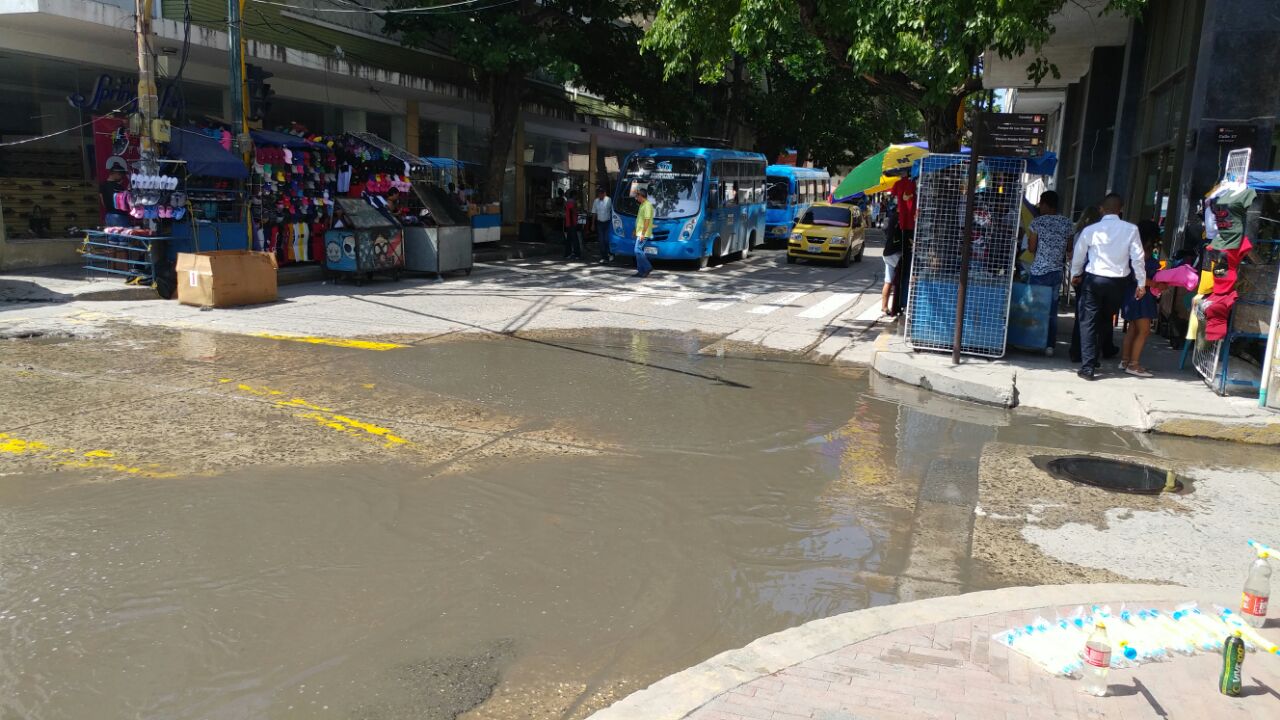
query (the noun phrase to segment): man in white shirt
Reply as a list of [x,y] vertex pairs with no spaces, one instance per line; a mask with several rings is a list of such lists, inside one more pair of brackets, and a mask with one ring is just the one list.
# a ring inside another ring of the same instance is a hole
[[1085,228],[1076,240],[1071,264],[1072,284],[1078,287],[1081,294],[1080,316],[1082,364],[1077,376],[1092,381],[1099,366],[1099,338],[1103,332],[1111,332],[1113,318],[1122,306],[1126,292],[1132,291],[1138,300],[1145,294],[1146,276],[1142,245],[1137,226],[1119,219],[1124,203],[1118,194],[1112,193],[1107,195],[1102,204],[1103,217],[1099,222]]
[[607,263],[613,260],[610,248],[610,232],[612,217],[612,204],[603,187],[597,187],[597,195],[592,206],[592,218],[600,247],[601,263]]

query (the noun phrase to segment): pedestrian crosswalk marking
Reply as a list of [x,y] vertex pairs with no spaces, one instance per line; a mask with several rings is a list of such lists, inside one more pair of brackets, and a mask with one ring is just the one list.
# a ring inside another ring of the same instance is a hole
[[855,318],[856,321],[861,322],[867,322],[877,320],[882,316],[881,308],[873,303],[872,305],[865,310]]
[[770,314],[784,307],[793,303],[808,293],[806,292],[792,292],[784,295],[771,303],[763,304],[748,311],[753,314],[764,315]]
[[737,303],[737,300],[729,300],[725,301],[715,301],[703,303],[698,306],[698,309],[704,311],[716,311],[724,309]]
[[654,306],[671,306],[691,298],[696,294],[688,291],[677,291],[670,297],[660,299],[653,302]]
[[857,293],[836,293],[811,307],[805,310],[798,315],[799,318],[813,319],[824,318],[832,314],[858,297]]

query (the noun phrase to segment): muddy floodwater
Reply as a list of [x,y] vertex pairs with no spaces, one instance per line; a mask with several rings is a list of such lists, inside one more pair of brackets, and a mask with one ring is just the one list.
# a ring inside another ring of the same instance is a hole
[[[785,356],[716,354],[702,336],[613,332],[521,338],[405,340],[406,347],[381,351],[199,333],[115,328],[98,337],[4,340],[0,452],[0,718],[339,718],[344,719],[579,718],[664,676],[768,633],[843,611],[1036,579],[1031,564],[1012,574],[994,554],[972,552],[982,452],[991,443],[1096,451],[1153,461],[1200,458],[1217,445],[1131,435],[946,401],[868,378],[865,371],[814,366]],[[1251,462],[1278,466],[1275,455],[1258,451]]]

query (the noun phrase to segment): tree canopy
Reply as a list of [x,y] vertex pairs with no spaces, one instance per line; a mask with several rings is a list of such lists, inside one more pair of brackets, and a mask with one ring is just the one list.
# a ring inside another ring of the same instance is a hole
[[[663,56],[668,72],[692,69],[708,82],[720,78],[736,55],[754,58],[767,55],[772,37],[789,37],[816,44],[837,69],[861,80],[870,90],[899,99],[922,112],[925,134],[935,150],[955,151],[961,143],[955,119],[967,95],[982,88],[980,61],[984,53],[993,52],[1005,58],[1033,54],[1028,73],[1036,81],[1057,71],[1039,52],[1055,30],[1050,19],[1068,0],[794,0],[660,0],[660,7],[646,39],[646,46]],[[1092,3],[1100,11],[1137,11],[1146,0],[1072,0],[1078,3]]]
[[[640,54],[643,30],[635,23],[618,21],[651,13],[655,8],[650,0],[517,0],[513,2],[474,7],[462,12],[384,14],[387,32],[399,33],[405,45],[446,52],[473,68],[490,102],[489,154],[481,190],[485,200],[498,200],[522,102],[531,89],[531,77],[558,83],[568,82],[602,97],[607,103],[638,109],[676,129],[689,123],[690,104],[677,101],[679,87],[667,79],[681,76],[679,71],[666,72],[657,57]],[[422,7],[422,0],[393,0],[391,7]]]

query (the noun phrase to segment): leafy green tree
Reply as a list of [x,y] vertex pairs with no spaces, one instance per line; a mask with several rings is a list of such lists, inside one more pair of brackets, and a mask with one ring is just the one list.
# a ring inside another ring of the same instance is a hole
[[821,51],[802,53],[792,49],[774,51],[767,62],[753,65],[754,89],[748,100],[748,114],[756,130],[757,150],[772,158],[793,147],[801,163],[811,160],[820,167],[834,168],[851,166],[890,143],[902,140],[904,133],[917,131],[921,125],[919,113],[896,98],[875,94],[859,79],[833,66]]
[[[925,137],[936,151],[954,151],[960,148],[961,134],[956,121],[967,96],[982,88],[981,57],[989,51],[1007,58],[1033,52],[1028,77],[1038,80],[1057,71],[1039,52],[1054,32],[1051,18],[1068,0],[746,0],[660,0],[660,8],[646,39],[646,46],[662,55],[670,72],[692,68],[706,81],[719,81],[735,54],[757,59],[768,51],[769,37],[803,37],[817,43],[836,68],[862,80],[873,91],[899,99],[922,113]],[[1092,5],[1100,11],[1139,11],[1147,0],[1071,0]]]
[[[653,12],[651,0],[520,0],[498,3],[480,0],[474,6],[435,13],[399,13],[383,15],[388,33],[398,33],[406,46],[443,49],[473,68],[490,105],[489,150],[480,190],[483,201],[497,201],[501,196],[505,172],[523,102],[535,92],[534,78],[570,83],[597,94],[610,104],[646,111],[677,128],[689,122],[686,105],[675,101],[679,72],[664,75],[659,59],[639,53],[644,30],[629,20]],[[391,7],[424,7],[424,0],[393,0]]]

